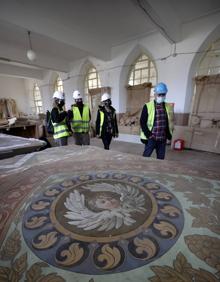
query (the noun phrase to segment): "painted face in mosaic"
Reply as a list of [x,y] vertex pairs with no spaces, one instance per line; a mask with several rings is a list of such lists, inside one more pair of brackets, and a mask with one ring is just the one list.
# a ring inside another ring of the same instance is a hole
[[111,195],[107,193],[98,193],[88,201],[89,208],[90,208],[94,211],[111,210],[113,210],[121,207],[120,203],[120,199],[116,196],[118,195]]
[[101,196],[96,199],[95,204],[98,208],[103,209],[114,210],[112,209],[118,208],[120,207],[120,203],[117,199],[106,196]]

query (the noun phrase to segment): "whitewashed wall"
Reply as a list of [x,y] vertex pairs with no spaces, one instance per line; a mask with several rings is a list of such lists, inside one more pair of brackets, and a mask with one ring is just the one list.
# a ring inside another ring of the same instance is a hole
[[0,98],[13,98],[16,102],[18,110],[18,112],[22,112],[26,113],[27,109],[27,95],[25,87],[24,79],[12,77],[0,76]]
[[[162,81],[168,85],[168,90],[167,101],[175,103],[175,113],[189,113],[191,109],[191,104],[193,93],[193,77],[195,76],[199,61],[204,54],[196,54],[195,52],[205,50],[212,42],[220,37],[220,23],[218,13],[210,18],[208,17],[192,22],[185,24],[182,28],[182,34],[184,39],[176,45],[176,52],[179,53],[191,52],[191,54],[180,54],[166,58],[174,51],[174,45],[171,45],[161,34],[157,33],[151,34],[144,38],[137,39],[112,48],[112,61],[105,62],[93,57],[89,57],[70,63],[70,73],[60,73],[49,71],[45,72],[43,80],[37,81],[41,92],[45,111],[52,108],[52,96],[54,89],[54,83],[58,73],[63,80],[64,90],[66,97],[66,107],[68,110],[73,102],[72,93],[75,89],[79,89],[83,94],[85,74],[89,66],[93,65],[99,72],[102,87],[107,86],[111,87],[113,105],[118,112],[124,112],[126,108],[126,88],[130,66],[143,51],[150,56],[155,62],[158,75],[158,82]],[[0,78],[0,80],[3,84],[3,89],[8,93],[17,93],[10,95],[15,95],[18,101],[19,111],[27,110],[25,100],[29,95],[35,81],[31,79],[27,79],[24,86],[24,79],[5,78]],[[3,97],[4,91],[1,91],[0,96]]]

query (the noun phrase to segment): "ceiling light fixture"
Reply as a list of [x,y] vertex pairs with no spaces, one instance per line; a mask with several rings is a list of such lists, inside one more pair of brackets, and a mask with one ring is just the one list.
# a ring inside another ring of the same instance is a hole
[[28,37],[29,45],[29,49],[27,51],[27,57],[30,61],[34,61],[36,58],[36,53],[33,51],[32,46],[30,34],[30,31],[28,31]]

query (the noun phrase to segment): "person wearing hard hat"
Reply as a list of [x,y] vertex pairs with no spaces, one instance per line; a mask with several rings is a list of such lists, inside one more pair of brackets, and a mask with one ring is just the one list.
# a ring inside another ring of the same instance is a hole
[[168,91],[166,84],[161,82],[156,85],[154,89],[155,99],[145,104],[143,107],[140,119],[141,134],[140,135],[141,141],[145,144],[145,148],[143,154],[144,157],[150,157],[155,148],[157,159],[165,159],[166,143],[167,139],[171,141],[173,129],[173,105],[165,102],[166,98],[166,95]]
[[68,128],[66,119],[67,115],[67,113],[64,109],[65,101],[64,93],[63,93],[59,91],[55,91],[53,95],[53,107],[51,113],[51,120],[54,128],[54,132],[53,137],[59,146],[64,146],[68,144],[69,129]]
[[108,93],[104,93],[101,98],[101,105],[100,105],[97,113],[96,126],[96,135],[101,138],[104,146],[104,149],[109,150],[110,142],[111,144],[112,137],[118,137],[118,128],[116,116],[116,111],[111,105],[111,97]]
[[75,144],[78,145],[90,145],[90,138],[89,134],[90,126],[91,115],[90,111],[89,106],[83,103],[83,99],[81,93],[77,90],[76,89],[73,93],[73,98],[75,102],[76,103],[71,106],[71,110],[68,113],[68,117],[71,123],[71,126],[74,133],[73,135],[75,140]]

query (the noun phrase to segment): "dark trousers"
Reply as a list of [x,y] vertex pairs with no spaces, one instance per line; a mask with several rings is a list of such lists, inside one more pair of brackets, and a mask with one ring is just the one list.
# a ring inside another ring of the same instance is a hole
[[150,157],[154,149],[156,150],[157,159],[163,159],[165,158],[166,144],[166,140],[162,141],[158,141],[152,138],[150,138],[145,146],[145,151],[144,149],[143,156],[146,157]]
[[105,150],[109,150],[109,148],[112,138],[112,134],[106,133],[105,134],[101,136],[103,144],[104,144],[104,148]]
[[56,138],[58,146],[64,146],[68,145],[68,137],[62,137],[57,139]]
[[74,133],[73,138],[74,136],[75,144],[78,145],[90,145],[90,138],[89,133]]

